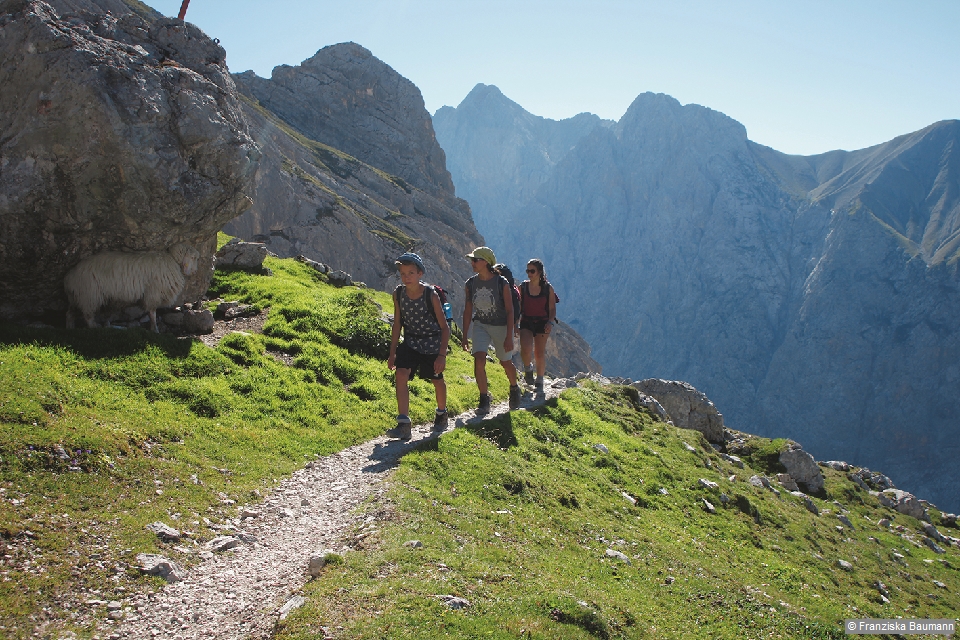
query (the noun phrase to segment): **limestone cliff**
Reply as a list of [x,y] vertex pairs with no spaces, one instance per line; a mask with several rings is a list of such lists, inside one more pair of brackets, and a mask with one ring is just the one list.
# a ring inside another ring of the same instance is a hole
[[[838,457],[886,471],[900,485],[956,510],[956,459],[960,445],[955,419],[960,409],[960,294],[957,274],[960,227],[957,143],[960,122],[944,122],[871,149],[806,157],[788,156],[749,141],[742,125],[720,113],[661,95],[641,94],[614,128],[594,127],[550,167],[537,190],[495,211],[477,212],[477,218],[493,220],[484,235],[504,230],[498,250],[513,262],[540,254],[563,299],[560,314],[589,341],[607,374],[687,380],[709,395],[734,427],[761,434],[793,437],[816,455]],[[453,141],[440,134],[453,166],[468,166],[491,153],[510,158],[516,148],[469,150],[470,120],[462,118]],[[453,174],[492,201],[526,179],[521,173],[484,183],[468,172]],[[516,138],[505,134],[489,143],[516,144]],[[489,130],[490,124],[480,117],[475,130]],[[514,118],[504,125],[522,131]]]
[[[326,47],[298,67],[278,67],[268,81],[248,71],[234,76],[244,96],[243,108],[253,136],[264,153],[255,182],[251,209],[225,226],[226,233],[267,243],[271,251],[285,257],[301,255],[332,265],[375,288],[391,290],[399,281],[393,259],[405,250],[415,250],[426,260],[426,278],[447,290],[457,319],[463,312],[463,283],[473,272],[464,254],[486,241],[476,230],[468,203],[457,197],[418,88],[360,46],[350,43]],[[560,326],[548,357],[549,372],[560,375],[602,370],[590,356],[590,346],[568,326]]]
[[160,250],[182,241],[205,250],[206,264],[183,293],[187,299],[198,297],[208,286],[214,236],[223,223],[239,214],[249,203],[246,193],[260,153],[247,133],[233,82],[225,65],[225,51],[193,25],[157,16],[142,6],[139,14],[117,0],[60,0],[49,4],[36,0],[5,0],[0,3],[0,193],[0,319],[42,317],[61,322],[65,301],[62,276],[83,257],[105,250]]

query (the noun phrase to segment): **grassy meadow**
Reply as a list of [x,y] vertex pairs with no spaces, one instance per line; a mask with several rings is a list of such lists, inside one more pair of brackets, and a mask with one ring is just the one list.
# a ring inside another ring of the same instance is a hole
[[[131,589],[160,587],[159,579],[139,577],[131,566],[137,553],[159,551],[163,545],[144,526],[158,519],[192,533],[199,542],[216,535],[204,525],[237,516],[237,505],[255,502],[273,484],[308,460],[375,437],[395,424],[396,406],[392,373],[386,367],[390,326],[381,320],[382,309],[393,312],[389,294],[354,287],[334,288],[322,275],[294,260],[266,259],[273,276],[217,271],[211,294],[254,305],[268,312],[263,334],[230,333],[214,350],[198,341],[134,329],[65,330],[0,324],[0,637],[27,637],[36,630],[89,629],[89,616],[106,614],[85,602],[120,598]],[[448,406],[456,413],[476,405],[471,359],[457,348],[448,359]],[[411,383],[411,417],[420,423],[432,419],[435,402],[433,385],[418,379]],[[507,379],[490,368],[492,393],[505,399]],[[190,560],[167,549],[162,550],[188,565]],[[290,367],[275,356],[280,354],[294,365]]]
[[[919,522],[879,506],[877,499],[831,469],[815,516],[793,495],[752,486],[745,481],[754,473],[773,475],[779,442],[756,438],[743,470],[724,461],[698,434],[658,422],[641,408],[631,388],[587,383],[544,405],[452,431],[407,455],[396,470],[388,502],[364,505],[374,518],[354,535],[354,548],[305,588],[308,603],[277,626],[279,639],[369,638],[841,638],[844,618],[954,618],[960,608],[960,555],[954,547],[939,555],[920,543]],[[88,601],[122,599],[132,591],[162,588],[160,579],[139,576],[133,565],[137,552],[162,552],[189,567],[193,559],[158,541],[144,526],[158,519],[190,533],[199,543],[217,535],[208,526],[235,516],[240,505],[258,502],[279,479],[310,460],[379,435],[391,425],[396,411],[392,373],[387,368],[389,294],[354,287],[334,288],[320,274],[293,260],[266,259],[273,276],[217,271],[210,295],[253,305],[268,314],[263,334],[230,333],[214,350],[198,341],[136,330],[65,330],[0,324],[0,638],[89,636],[105,610]],[[455,414],[476,405],[471,358],[456,348],[448,359],[449,407]],[[431,419],[434,405],[432,384],[412,382],[411,417],[418,423]],[[498,400],[506,397],[507,383],[499,367],[490,366],[491,389]],[[470,604],[457,610],[446,604],[451,595]],[[836,518],[840,512],[850,517],[852,531]],[[889,596],[884,604],[877,582]]]

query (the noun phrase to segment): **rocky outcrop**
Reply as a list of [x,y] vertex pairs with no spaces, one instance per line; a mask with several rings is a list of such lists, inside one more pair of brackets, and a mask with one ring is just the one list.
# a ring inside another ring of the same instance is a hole
[[[480,228],[508,264],[539,255],[563,298],[562,314],[589,342],[607,374],[687,380],[724,408],[726,422],[765,436],[796,438],[818,457],[836,456],[887,471],[899,484],[955,510],[959,437],[953,418],[960,410],[960,328],[952,319],[960,315],[960,121],[946,121],[870,149],[791,157],[749,141],[743,126],[720,113],[695,105],[683,106],[669,96],[643,94],[614,127],[594,127],[551,165],[538,188],[519,194],[492,213],[479,210],[485,200],[474,200],[478,221],[495,215],[499,224]],[[471,141],[493,127],[470,107],[449,131],[438,124],[452,166],[482,166],[491,152],[508,159],[523,153],[522,127],[512,115],[503,124],[518,134],[489,137],[506,145],[497,151],[477,150]],[[529,180],[523,169],[511,174],[453,172],[458,190],[502,194]],[[537,161],[529,171],[541,171],[545,163]],[[453,121],[447,110],[437,120]]]
[[786,470],[789,477],[801,485],[809,493],[818,493],[823,490],[825,481],[822,471],[812,455],[802,449],[798,443],[792,443],[780,453],[779,460]]
[[62,284],[64,274],[84,257],[108,250],[163,250],[178,242],[188,243],[203,253],[201,268],[185,287],[183,299],[196,299],[208,286],[216,231],[250,205],[247,193],[260,154],[246,130],[233,82],[226,67],[224,50],[193,25],[156,16],[144,8],[142,17],[117,0],[78,0],[46,3],[35,0],[5,0],[0,3],[0,235],[0,318],[25,318],[63,311],[66,302]]
[[686,382],[655,379],[647,379],[631,384],[639,391],[656,399],[666,411],[674,425],[680,428],[699,431],[710,443],[722,443],[724,439],[724,430],[723,417],[712,402],[702,393]]

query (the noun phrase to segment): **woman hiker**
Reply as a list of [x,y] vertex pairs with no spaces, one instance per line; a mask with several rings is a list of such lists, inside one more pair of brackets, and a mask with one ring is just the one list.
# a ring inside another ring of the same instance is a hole
[[543,390],[545,367],[545,350],[547,339],[556,323],[556,307],[557,297],[546,278],[543,262],[536,258],[528,261],[526,271],[528,278],[521,285],[521,304],[520,333],[521,355],[524,365],[524,377],[527,385],[534,385],[534,359],[536,366],[536,382],[535,391],[540,394]]
[[510,383],[509,406],[512,411],[520,407],[520,391],[517,381],[517,370],[511,359],[515,348],[513,334],[514,321],[513,302],[508,282],[493,270],[496,260],[494,252],[488,247],[479,247],[467,255],[476,274],[465,282],[465,303],[463,317],[463,349],[469,351],[471,340],[475,374],[480,396],[477,413],[486,413],[490,408],[491,403],[486,372],[486,355],[490,344],[494,345],[497,357]]

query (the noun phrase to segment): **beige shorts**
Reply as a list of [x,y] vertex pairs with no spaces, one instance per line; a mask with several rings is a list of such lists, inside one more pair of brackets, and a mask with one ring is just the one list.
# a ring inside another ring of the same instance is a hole
[[510,360],[515,350],[508,352],[504,349],[504,342],[507,335],[508,325],[490,325],[474,321],[470,326],[470,338],[472,342],[472,353],[486,353],[490,345],[493,344],[495,349],[496,355],[501,362]]

